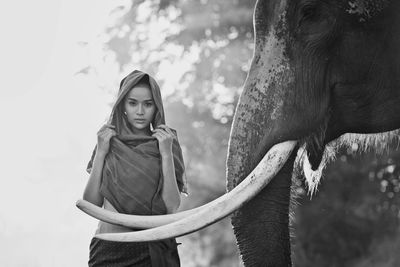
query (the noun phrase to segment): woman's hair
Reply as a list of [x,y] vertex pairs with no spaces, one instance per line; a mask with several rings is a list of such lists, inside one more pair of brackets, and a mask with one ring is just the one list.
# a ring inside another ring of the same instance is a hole
[[149,76],[147,75],[146,75],[139,80],[139,81],[134,87],[141,85],[144,85],[150,89],[151,92],[151,88],[149,80]]

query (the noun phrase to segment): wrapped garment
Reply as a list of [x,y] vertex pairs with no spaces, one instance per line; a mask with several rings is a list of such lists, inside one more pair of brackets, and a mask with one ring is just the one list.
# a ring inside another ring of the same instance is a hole
[[[127,93],[136,85],[144,81],[149,83],[156,109],[152,124],[153,128],[165,123],[165,118],[159,86],[153,78],[145,73],[135,70],[121,81],[118,97],[113,107],[109,121],[115,128],[117,135],[111,139],[109,151],[104,162],[100,192],[111,204],[120,213],[142,215],[153,215],[166,214],[167,210],[161,194],[163,182],[163,176],[157,138],[150,136],[138,136],[133,133],[123,113],[123,100]],[[142,243],[128,243],[105,241],[94,238],[90,247],[91,257],[90,261],[105,262],[113,257],[124,258],[125,252],[132,256],[136,250],[138,259],[150,255],[153,266],[179,266],[179,258],[177,252],[175,238],[156,242]],[[184,193],[188,193],[184,173],[184,164],[181,149],[177,138],[173,139],[172,149],[174,160],[175,173],[179,190]],[[95,148],[87,168],[90,174],[96,149]],[[113,266],[132,266],[122,264]],[[90,265],[94,266],[112,266],[110,265]],[[140,250],[146,247],[147,243],[148,249]],[[176,134],[175,130],[170,129]]]

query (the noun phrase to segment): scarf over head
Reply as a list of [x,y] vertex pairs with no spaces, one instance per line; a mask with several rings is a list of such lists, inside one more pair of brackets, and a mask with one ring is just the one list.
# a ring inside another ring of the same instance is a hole
[[[142,215],[165,214],[167,211],[161,195],[163,182],[161,159],[158,146],[158,142],[156,138],[151,136],[139,136],[134,134],[126,117],[123,110],[124,99],[128,92],[138,84],[144,82],[149,84],[156,109],[152,125],[153,128],[157,128],[161,124],[165,124],[165,118],[160,89],[155,80],[149,75],[140,71],[135,70],[127,76],[121,81],[117,100],[113,107],[109,121],[115,128],[117,135],[111,139],[109,152],[105,158],[100,189],[101,194],[114,206],[117,211],[121,213]],[[186,180],[184,176],[184,164],[181,149],[177,137],[173,139],[172,150],[174,161],[175,173],[178,187],[181,192],[187,193],[186,184]],[[95,153],[95,150],[86,170],[90,173]],[[172,130],[176,136],[176,130]]]

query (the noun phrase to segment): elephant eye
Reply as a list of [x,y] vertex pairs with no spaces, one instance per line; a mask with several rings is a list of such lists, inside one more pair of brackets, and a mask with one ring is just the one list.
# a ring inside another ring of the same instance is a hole
[[303,23],[313,21],[318,18],[318,10],[317,6],[313,5],[306,5],[301,9],[299,25],[301,26]]

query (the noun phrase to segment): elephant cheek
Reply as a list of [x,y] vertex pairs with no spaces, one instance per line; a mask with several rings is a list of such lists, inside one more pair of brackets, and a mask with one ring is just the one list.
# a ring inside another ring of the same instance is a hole
[[282,141],[293,140],[289,125],[293,107],[293,86],[294,74],[290,67],[289,62],[284,54],[285,45],[275,36],[275,33],[271,33],[265,41],[267,43],[256,45],[256,50],[247,79],[236,110],[232,126],[228,152],[228,172],[235,175],[228,175],[228,188],[231,189],[239,183],[257,164],[265,153],[274,145]]

